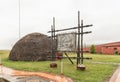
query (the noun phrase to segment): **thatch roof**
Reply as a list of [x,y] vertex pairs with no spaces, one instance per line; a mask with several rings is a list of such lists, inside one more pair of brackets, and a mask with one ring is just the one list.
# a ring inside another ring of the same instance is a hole
[[24,37],[17,42],[13,47],[10,53],[9,58],[11,60],[18,61],[16,60],[23,61],[39,61],[48,60],[47,56],[50,56],[51,52],[50,54],[51,48],[51,42],[50,37],[49,39],[46,35],[39,33],[32,33],[30,34],[29,34]]

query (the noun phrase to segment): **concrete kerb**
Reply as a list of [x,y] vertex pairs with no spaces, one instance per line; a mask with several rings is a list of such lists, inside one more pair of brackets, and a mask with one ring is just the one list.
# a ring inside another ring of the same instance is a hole
[[110,82],[120,82],[120,65],[115,72],[113,74],[109,81]]
[[61,76],[47,73],[37,72],[32,72],[22,71],[16,70],[9,68],[5,67],[1,65],[0,68],[1,69],[0,72],[0,77],[5,79],[11,82],[22,82],[19,80],[22,80],[17,78],[26,77],[23,79],[28,78],[30,78],[34,76],[37,78],[39,77],[40,78],[47,81],[48,82],[73,82],[73,80],[69,78],[62,75]]

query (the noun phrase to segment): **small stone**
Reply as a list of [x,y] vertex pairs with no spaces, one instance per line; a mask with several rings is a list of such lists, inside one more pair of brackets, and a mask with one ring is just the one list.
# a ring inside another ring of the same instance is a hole
[[82,70],[83,72],[86,68],[85,65],[81,64],[80,63],[77,67],[77,70]]
[[57,64],[54,62],[53,61],[50,65],[51,68],[57,68]]

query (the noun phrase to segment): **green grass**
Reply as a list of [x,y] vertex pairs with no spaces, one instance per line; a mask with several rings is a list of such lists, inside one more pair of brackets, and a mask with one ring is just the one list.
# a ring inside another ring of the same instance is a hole
[[90,55],[92,54],[88,54],[84,56],[87,57],[92,57],[94,59],[92,61],[96,62],[94,61],[99,62],[107,62],[120,63],[120,55],[106,55],[100,54],[96,54]]
[[[119,63],[120,61],[120,56],[118,55],[109,55],[93,54],[85,54],[84,57],[91,57],[94,59],[90,60],[84,60],[84,63],[86,67],[86,70],[84,71],[76,70],[76,61],[74,58],[73,60],[75,64],[73,66],[71,63],[68,59],[63,59],[62,62],[64,63],[64,67],[63,72],[64,70],[64,75],[69,77],[73,79],[76,82],[104,82],[110,78],[110,77],[118,66],[117,65],[109,64],[96,64],[93,62],[106,62]],[[49,61],[32,62],[18,61],[12,61],[8,60],[9,51],[0,51],[0,55],[2,59],[2,62],[4,66],[9,67],[20,70],[32,71],[47,72],[51,73],[60,74],[60,60],[56,61],[56,62],[58,66],[57,68],[50,68],[49,66],[51,62]],[[77,56],[73,53],[70,53],[69,56]]]

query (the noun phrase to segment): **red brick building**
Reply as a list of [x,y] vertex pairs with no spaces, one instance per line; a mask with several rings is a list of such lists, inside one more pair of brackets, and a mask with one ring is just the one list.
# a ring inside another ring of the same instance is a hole
[[[95,45],[95,47],[96,53],[103,54],[120,54],[120,42],[114,42],[112,43],[103,44],[99,45]],[[89,48],[85,48],[84,50],[90,52],[90,46]]]

